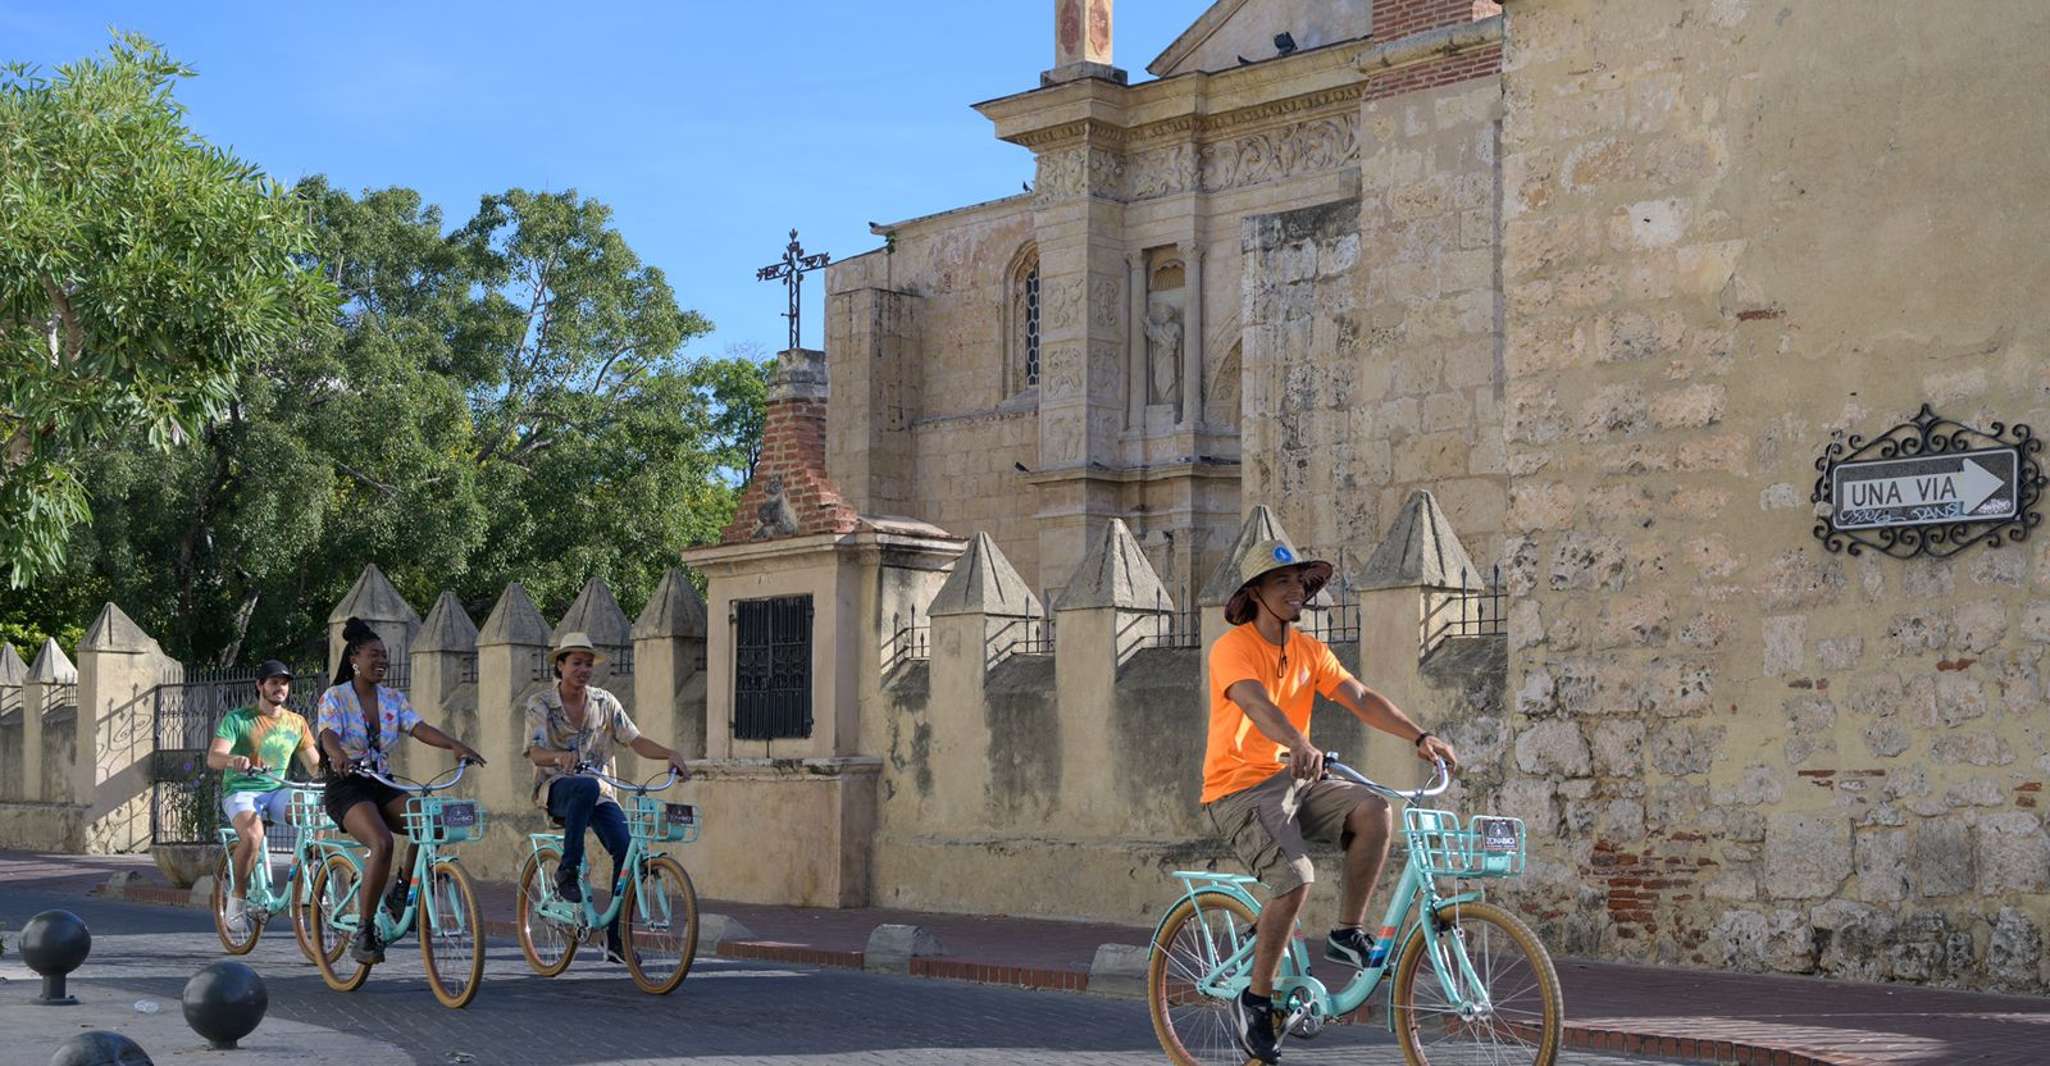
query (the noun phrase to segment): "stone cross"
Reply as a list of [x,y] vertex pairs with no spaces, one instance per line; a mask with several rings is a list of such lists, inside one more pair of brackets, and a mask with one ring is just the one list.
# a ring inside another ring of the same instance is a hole
[[781,260],[758,270],[757,281],[785,280],[788,296],[788,310],[785,315],[789,322],[789,350],[800,348],[799,333],[800,292],[803,273],[825,267],[830,259],[827,253],[806,255],[797,239],[797,229],[790,230],[790,241]]

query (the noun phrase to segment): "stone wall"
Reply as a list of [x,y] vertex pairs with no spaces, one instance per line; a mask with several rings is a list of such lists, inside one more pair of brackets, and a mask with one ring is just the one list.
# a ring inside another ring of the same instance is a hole
[[2050,278],[2039,180],[2050,130],[2037,76],[2050,10],[2026,1],[1977,5],[1969,20],[1728,0],[1663,6],[1523,0],[1508,6],[1502,191],[1512,680],[1516,737],[1500,768],[1499,807],[1532,818],[1542,855],[1525,895],[1563,950],[1650,961],[2025,989],[2044,986],[2043,928],[2050,916],[2050,847],[2038,802],[2049,767],[2044,675],[2050,663],[2050,543],[2044,538],[1938,561],[1830,554],[1811,534],[1814,461],[1834,433],[1878,434],[1928,404],[1964,422],[2050,423],[2049,327],[2037,309]]

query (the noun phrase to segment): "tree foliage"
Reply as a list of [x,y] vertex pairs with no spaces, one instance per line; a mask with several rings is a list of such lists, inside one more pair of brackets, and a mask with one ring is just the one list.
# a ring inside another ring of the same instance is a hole
[[97,447],[113,440],[162,455],[228,414],[247,361],[319,343],[332,308],[331,294],[305,266],[313,233],[287,192],[247,163],[202,141],[189,128],[171,89],[192,72],[140,37],[120,37],[105,57],[66,65],[50,79],[23,63],[0,68],[0,567],[15,590],[62,567],[69,535],[90,517],[85,472],[95,469]]

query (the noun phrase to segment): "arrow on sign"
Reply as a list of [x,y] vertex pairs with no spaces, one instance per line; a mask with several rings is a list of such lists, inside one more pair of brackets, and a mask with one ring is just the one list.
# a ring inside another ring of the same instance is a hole
[[1957,471],[1911,476],[1856,480],[1848,477],[1843,481],[1844,505],[1853,509],[1916,506],[1958,503],[1965,514],[1970,515],[2005,484],[2003,479],[1970,458],[1963,458]]

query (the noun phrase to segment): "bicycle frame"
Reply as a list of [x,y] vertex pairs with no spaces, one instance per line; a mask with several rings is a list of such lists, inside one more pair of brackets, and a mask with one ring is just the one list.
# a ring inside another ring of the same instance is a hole
[[[439,843],[415,838],[417,850],[411,869],[406,905],[396,919],[380,904],[374,911],[379,939],[389,943],[413,928],[423,905],[421,888],[435,865],[442,860]],[[356,868],[357,876],[344,897],[338,901],[328,925],[338,931],[352,935],[360,928],[360,900],[363,864],[361,856],[366,846],[351,837],[314,841],[315,846],[333,854],[343,855]],[[358,771],[373,779],[417,797],[425,797],[454,787],[460,781],[468,762],[458,763],[454,777],[445,784],[406,785],[371,771]],[[425,905],[430,924],[441,928],[442,918],[429,892]],[[452,853],[448,861],[458,861]]]
[[[1436,932],[1437,912],[1443,906],[1482,899],[1480,890],[1444,896],[1420,859],[1411,854],[1384,916],[1367,965],[1335,992],[1311,975],[1308,951],[1301,936],[1291,936],[1283,955],[1286,963],[1274,984],[1273,999],[1288,1009],[1291,1023],[1305,1013],[1324,1018],[1341,1017],[1358,1009],[1370,999],[1395,963],[1409,939]],[[1250,969],[1258,937],[1249,936],[1226,952],[1214,941],[1210,925],[1199,921],[1206,953],[1220,962],[1197,982],[1199,993],[1220,1000],[1236,997],[1251,984]],[[1173,874],[1185,884],[1185,896],[1200,913],[1206,896],[1234,898],[1258,916],[1264,907],[1245,886],[1259,883],[1250,876],[1179,870]],[[1464,1005],[1468,989],[1479,993],[1472,1006],[1488,1010],[1487,992],[1462,951],[1455,966],[1433,936],[1425,942],[1429,960],[1454,1005]],[[1325,763],[1333,772],[1392,800],[1411,801],[1444,792],[1450,776],[1440,763],[1437,783],[1412,792],[1401,792],[1375,783],[1338,761],[1334,752]],[[1160,938],[1167,919],[1164,915],[1153,936],[1154,950],[1165,950]],[[1391,1010],[1387,1022],[1392,1031],[1394,1020]]]
[[[539,907],[543,915],[559,920],[575,920],[581,929],[606,927],[619,917],[627,878],[637,878],[647,863],[665,854],[653,848],[636,824],[630,824],[630,841],[627,851],[619,860],[619,871],[611,887],[611,896],[606,909],[599,911],[587,891],[579,903],[570,903],[557,895],[552,879],[541,878],[543,897]],[[590,776],[639,797],[671,787],[676,781],[675,769],[670,770],[663,784],[658,786],[626,782],[599,772],[585,764],[580,764],[569,776]],[[566,839],[559,833],[530,833],[530,853],[538,855],[544,848],[555,847],[559,858]],[[671,915],[653,915],[649,912],[650,902],[645,894],[637,894],[638,916],[644,923],[656,919],[667,921]],[[658,902],[665,908],[669,905],[666,896]]]
[[[299,872],[310,870],[320,843],[310,831],[300,831],[292,852],[292,858],[278,882],[289,888],[275,891],[270,869],[271,863],[267,846],[252,859],[249,884],[243,896],[247,905],[273,915],[283,911],[294,902],[290,888]],[[237,887],[233,853],[240,841],[239,832],[230,824],[218,830],[220,842],[230,860],[227,864],[229,880],[225,890],[232,895]],[[278,777],[276,786],[297,791],[318,791]],[[309,884],[303,881],[296,887],[302,904]],[[277,827],[269,824],[266,828],[266,836]]]

